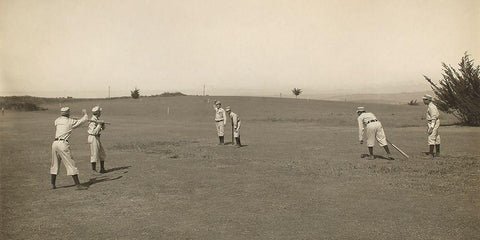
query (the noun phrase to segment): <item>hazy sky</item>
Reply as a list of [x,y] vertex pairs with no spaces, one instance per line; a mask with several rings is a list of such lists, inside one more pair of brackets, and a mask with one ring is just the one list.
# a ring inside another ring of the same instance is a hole
[[305,97],[319,94],[363,92],[367,93],[423,91],[430,89],[423,79],[424,74],[438,80],[441,76],[441,62],[456,66],[466,50],[480,65],[480,0],[474,0],[295,0],[201,0],[196,1],[168,0],[0,0],[0,95],[70,96],[77,97],[108,97],[108,85],[112,96],[129,95],[131,89],[138,87],[144,95],[156,94],[166,91],[181,91],[188,94],[202,94],[203,84],[210,95],[256,95],[269,96],[288,95],[293,87],[303,88]]

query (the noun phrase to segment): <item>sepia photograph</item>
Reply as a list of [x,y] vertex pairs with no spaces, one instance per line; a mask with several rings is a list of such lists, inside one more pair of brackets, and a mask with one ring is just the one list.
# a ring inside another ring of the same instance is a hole
[[391,239],[480,239],[480,0],[213,0],[0,0],[0,239],[119,239],[244,240]]

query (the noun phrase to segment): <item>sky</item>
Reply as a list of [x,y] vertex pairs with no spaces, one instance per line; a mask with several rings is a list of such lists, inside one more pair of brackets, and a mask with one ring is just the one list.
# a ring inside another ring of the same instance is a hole
[[320,96],[324,94],[365,93],[390,93],[424,91],[430,89],[423,74],[440,81],[443,62],[456,67],[466,51],[479,65],[480,53],[480,0],[275,0],[157,0],[43,0],[0,0],[0,96],[25,95],[48,97],[101,97],[128,96],[136,86],[143,96],[178,91],[192,95],[202,95],[204,87],[207,95],[291,96],[291,88],[302,88],[302,96]]

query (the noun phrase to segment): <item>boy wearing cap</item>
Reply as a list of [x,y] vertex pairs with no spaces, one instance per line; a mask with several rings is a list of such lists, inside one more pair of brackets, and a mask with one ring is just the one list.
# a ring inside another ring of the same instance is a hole
[[239,130],[240,130],[241,122],[240,118],[237,113],[232,112],[230,107],[228,105],[225,110],[226,110],[226,112],[229,116],[232,122],[233,127],[233,131],[236,144],[237,147],[242,147]]
[[387,154],[387,158],[390,160],[395,160],[391,156],[386,139],[386,138],[381,122],[377,120],[376,116],[372,113],[365,111],[364,107],[358,107],[357,109],[359,132],[359,138],[360,144],[363,144],[363,136],[365,131],[366,133],[367,146],[369,151],[369,159],[372,160],[375,158],[373,152],[373,148],[375,144],[376,139],[379,145],[383,147]]
[[[424,153],[433,157],[440,156],[440,136],[438,130],[440,126],[439,113],[438,109],[433,102],[433,97],[427,94],[422,97],[424,104],[428,106],[426,114],[427,126],[427,142],[429,146],[429,151]],[[436,152],[434,155],[434,149],[436,146]]]
[[87,131],[89,135],[88,138],[88,143],[90,144],[91,154],[91,158],[90,160],[93,172],[96,173],[96,165],[99,160],[100,162],[100,173],[106,173],[104,166],[104,162],[106,158],[106,154],[100,140],[101,131],[105,129],[105,125],[100,119],[102,108],[96,106],[92,108],[92,115],[89,126]]
[[62,161],[67,171],[67,175],[72,176],[72,177],[78,190],[84,190],[88,188],[81,185],[78,176],[79,172],[72,157],[70,150],[70,145],[68,141],[69,138],[73,129],[78,127],[86,121],[89,118],[85,109],[81,110],[84,115],[82,118],[77,120],[70,118],[70,107],[62,107],[61,110],[61,116],[56,119],[55,122],[56,131],[55,135],[55,139],[52,145],[52,158],[50,170],[52,188],[56,190],[56,177],[58,174],[60,161]]
[[219,145],[224,145],[224,127],[226,123],[226,114],[224,110],[221,106],[221,102],[219,101],[215,101],[215,105],[213,106],[215,110],[216,114],[215,113],[215,118],[217,133],[219,137]]

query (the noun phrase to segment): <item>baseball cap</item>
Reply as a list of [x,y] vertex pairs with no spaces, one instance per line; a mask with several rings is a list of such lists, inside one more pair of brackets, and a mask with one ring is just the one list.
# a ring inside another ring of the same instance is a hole
[[101,109],[98,105],[92,108],[92,113],[101,112],[102,111],[102,107]]
[[427,94],[425,94],[422,99],[427,100],[428,100],[432,101],[433,99],[433,97],[431,95]]

